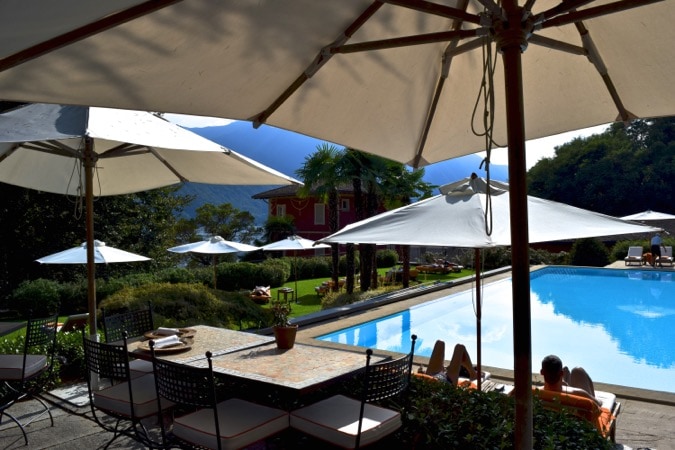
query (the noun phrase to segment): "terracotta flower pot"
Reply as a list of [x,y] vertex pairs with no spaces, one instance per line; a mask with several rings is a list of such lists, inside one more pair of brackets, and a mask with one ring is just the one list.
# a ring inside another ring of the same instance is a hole
[[293,348],[295,341],[298,326],[296,325],[281,327],[283,326],[274,326],[273,329],[276,341],[277,347],[280,349],[289,349]]

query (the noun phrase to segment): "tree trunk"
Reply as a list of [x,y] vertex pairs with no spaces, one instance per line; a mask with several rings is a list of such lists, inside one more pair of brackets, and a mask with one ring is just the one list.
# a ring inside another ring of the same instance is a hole
[[347,294],[353,294],[355,285],[355,266],[354,262],[355,254],[355,248],[354,244],[346,244],[346,290]]
[[401,252],[401,256],[403,265],[402,276],[402,282],[403,288],[408,288],[410,284],[410,245],[405,245],[400,248]]

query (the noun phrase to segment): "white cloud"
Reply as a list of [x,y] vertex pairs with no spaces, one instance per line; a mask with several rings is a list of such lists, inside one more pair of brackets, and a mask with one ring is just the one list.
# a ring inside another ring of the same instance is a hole
[[188,128],[199,128],[228,125],[235,120],[210,117],[186,115],[179,114],[167,113],[163,117],[173,123]]
[[[528,170],[541,159],[547,157],[554,157],[556,147],[569,142],[576,138],[581,137],[581,138],[603,133],[609,126],[609,124],[597,126],[563,133],[543,138],[526,141],[526,165]],[[492,164],[503,165],[508,165],[508,154],[506,148],[498,148],[492,150],[491,157]],[[484,158],[486,156],[485,152],[476,153]]]

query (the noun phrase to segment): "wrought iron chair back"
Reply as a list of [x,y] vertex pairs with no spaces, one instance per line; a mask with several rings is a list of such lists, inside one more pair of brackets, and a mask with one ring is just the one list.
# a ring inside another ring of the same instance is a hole
[[[38,395],[47,383],[36,382],[37,378],[46,374],[50,377],[53,372],[53,364],[56,342],[58,315],[51,316],[40,318],[29,318],[26,325],[23,355],[4,355],[5,363],[9,366],[6,377],[1,375],[0,379],[5,385],[5,392],[1,400],[0,409],[0,419],[4,414],[20,427],[26,445],[28,445],[27,435],[24,428],[46,412],[50,418],[51,426],[54,426],[53,416],[48,406]],[[44,409],[43,413],[35,417],[26,423],[22,423],[7,410],[14,404],[25,399],[33,399],[39,402]]]
[[143,336],[144,332],[154,330],[154,322],[153,317],[152,306],[149,302],[147,309],[142,309],[115,314],[111,315],[107,315],[105,309],[103,311],[103,330],[106,343],[122,341],[124,331],[127,333],[127,338],[133,338]]

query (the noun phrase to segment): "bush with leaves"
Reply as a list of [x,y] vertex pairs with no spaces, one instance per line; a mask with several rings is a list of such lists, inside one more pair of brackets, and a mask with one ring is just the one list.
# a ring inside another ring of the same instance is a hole
[[13,306],[23,318],[31,317],[44,317],[58,312],[60,308],[60,284],[55,281],[43,279],[38,279],[31,281],[24,281],[12,292],[12,302]]
[[377,251],[376,255],[377,267],[380,268],[385,268],[392,267],[398,263],[399,259],[398,253],[394,250],[386,249],[388,250],[383,250]]
[[[402,448],[439,449],[512,449],[514,436],[514,399],[496,392],[486,393],[472,389],[457,388],[451,384],[427,381],[413,377],[412,384],[404,403],[405,409],[403,427],[397,432],[396,440]],[[538,450],[559,449],[612,449],[611,443],[600,435],[592,424],[569,414],[545,410],[538,401],[534,401],[534,412],[533,448]]]
[[573,245],[570,252],[570,264],[578,266],[582,266],[603,267],[609,264],[609,253],[605,245],[597,239],[593,238],[589,238],[587,239],[578,239]]
[[226,292],[211,289],[201,284],[185,284],[154,283],[135,287],[126,288],[100,302],[99,307],[111,312],[131,310],[145,308],[148,302],[152,302],[155,326],[184,327],[198,324],[229,328],[250,327],[269,322],[269,312],[252,302],[247,295],[237,292]]

